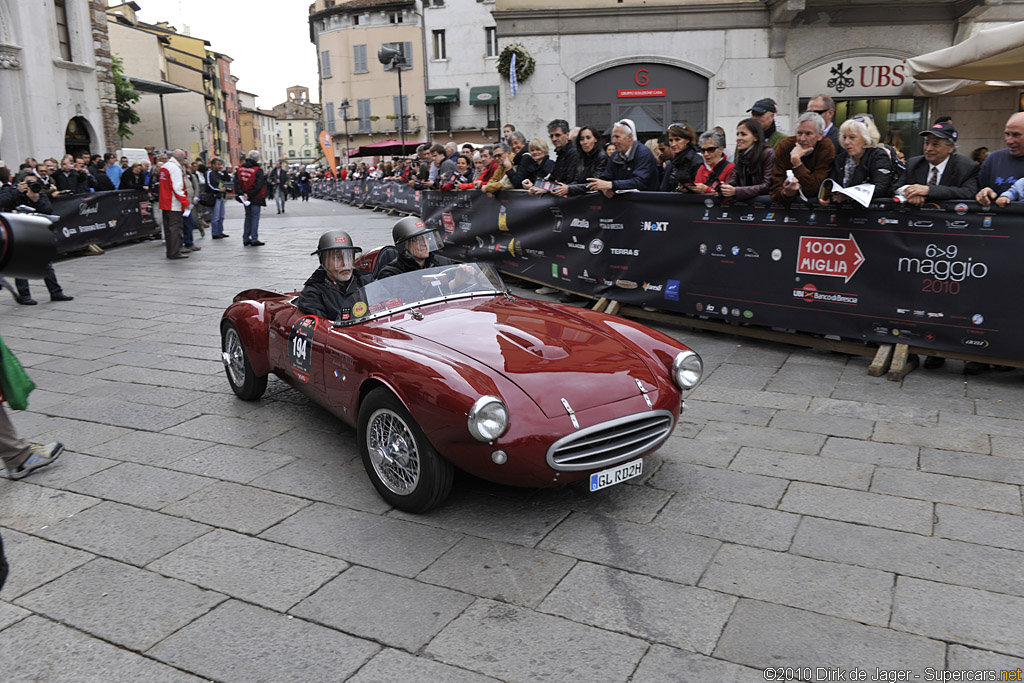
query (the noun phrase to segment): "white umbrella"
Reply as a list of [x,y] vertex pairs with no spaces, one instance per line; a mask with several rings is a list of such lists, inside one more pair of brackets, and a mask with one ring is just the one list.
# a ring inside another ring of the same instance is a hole
[[1011,82],[1021,78],[1024,73],[1024,22],[1018,22],[999,27],[984,30],[956,45],[905,60],[916,80],[939,79],[963,79],[980,82],[995,81]]

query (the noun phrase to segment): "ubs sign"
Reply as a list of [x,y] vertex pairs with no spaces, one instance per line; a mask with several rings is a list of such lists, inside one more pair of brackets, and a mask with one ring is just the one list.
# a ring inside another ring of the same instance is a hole
[[812,97],[820,93],[824,93],[836,98],[881,97],[905,97],[912,96],[914,82],[903,60],[891,58],[863,56],[830,61],[799,76],[798,87],[799,97]]

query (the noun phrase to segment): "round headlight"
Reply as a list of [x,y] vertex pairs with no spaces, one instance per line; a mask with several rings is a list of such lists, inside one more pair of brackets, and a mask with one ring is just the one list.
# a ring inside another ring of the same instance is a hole
[[703,371],[703,364],[701,358],[693,351],[688,350],[679,353],[673,360],[672,369],[672,376],[677,385],[682,389],[690,389],[697,385],[701,379]]
[[468,427],[471,434],[475,439],[484,442],[492,442],[503,434],[508,427],[509,417],[507,408],[503,401],[497,396],[484,396],[476,401],[469,412],[468,421]]

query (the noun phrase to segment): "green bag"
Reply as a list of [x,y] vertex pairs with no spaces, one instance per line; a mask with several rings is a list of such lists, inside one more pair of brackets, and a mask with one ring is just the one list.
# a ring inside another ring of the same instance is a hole
[[0,390],[11,408],[17,410],[25,410],[28,405],[28,396],[36,387],[17,359],[0,338]]

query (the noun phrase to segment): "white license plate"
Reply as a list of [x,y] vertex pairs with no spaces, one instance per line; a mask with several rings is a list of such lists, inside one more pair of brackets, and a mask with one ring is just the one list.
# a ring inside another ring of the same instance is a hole
[[641,458],[609,469],[594,473],[590,477],[590,491],[594,491],[617,484],[642,474],[642,468],[643,462]]

